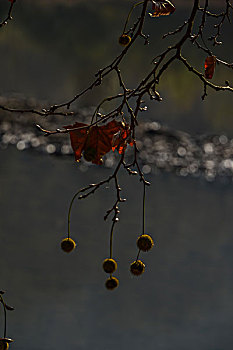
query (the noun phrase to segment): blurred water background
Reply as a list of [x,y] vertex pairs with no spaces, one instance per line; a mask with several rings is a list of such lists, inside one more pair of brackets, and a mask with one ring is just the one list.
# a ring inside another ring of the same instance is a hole
[[[59,241],[66,236],[66,219],[68,203],[76,190],[109,175],[112,170],[105,167],[80,168],[71,157],[59,157],[28,151],[20,152],[13,146],[0,150],[0,208],[1,212],[0,229],[1,238],[0,251],[0,289],[7,290],[6,301],[17,309],[8,315],[8,336],[16,339],[10,348],[19,350],[92,349],[111,349],[186,350],[231,350],[233,345],[232,324],[233,319],[232,236],[232,180],[225,181],[225,177],[210,183],[203,178],[179,177],[168,173],[148,174],[147,178],[152,184],[148,191],[146,206],[147,230],[157,243],[153,251],[141,257],[146,265],[146,273],[139,278],[132,278],[128,266],[136,257],[136,240],[141,228],[141,205],[142,189],[138,180],[122,173],[120,179],[122,194],[128,201],[121,205],[120,221],[117,225],[114,240],[114,254],[119,266],[116,276],[120,279],[120,287],[113,292],[105,290],[104,284],[106,277],[101,266],[103,259],[107,257],[111,221],[104,223],[103,216],[115,199],[110,187],[99,190],[94,197],[76,203],[73,210],[71,232],[78,245],[76,251],[67,256],[59,249]],[[26,99],[48,105],[66,100],[91,82],[94,74],[121,51],[117,41],[131,2],[81,1],[55,2],[21,0],[15,5],[14,20],[0,31],[1,82],[0,91],[2,98]],[[149,120],[191,133],[227,135],[230,141],[233,135],[232,96],[227,93],[208,92],[208,98],[201,102],[202,88],[197,80],[180,65],[176,65],[168,71],[160,89],[164,102],[148,104],[148,112],[141,116],[142,122]],[[150,33],[150,45],[145,47],[140,39],[123,66],[129,88],[147,72],[151,61],[173,38],[161,40],[162,34],[173,29],[188,16],[192,2],[177,2],[180,6],[172,17],[148,19],[144,31]],[[117,92],[116,80],[112,75],[103,87],[82,98],[76,106],[84,110],[94,106],[107,94]],[[232,60],[232,26],[225,25],[224,46],[216,49],[223,60]],[[232,70],[217,66],[214,82],[232,81]],[[201,71],[205,57],[201,52],[186,47],[192,61]],[[6,4],[1,0],[0,13],[6,13]],[[0,314],[0,325],[3,329],[3,313]],[[6,117],[1,111],[1,120]]]

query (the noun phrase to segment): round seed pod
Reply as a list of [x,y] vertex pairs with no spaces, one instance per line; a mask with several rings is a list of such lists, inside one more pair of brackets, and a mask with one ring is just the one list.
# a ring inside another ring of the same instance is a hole
[[13,342],[13,340],[9,338],[0,338],[0,350],[8,350],[9,348],[9,343]]
[[107,279],[105,283],[105,287],[109,290],[112,290],[116,288],[116,286],[117,288],[119,284],[119,280],[115,277],[111,277]]
[[103,268],[106,273],[110,273],[110,274],[114,272],[114,270],[115,272],[117,268],[117,264],[115,260],[110,258],[106,259],[103,262]]
[[131,262],[130,269],[131,273],[136,276],[138,276],[142,274],[143,272],[144,274],[145,269],[145,265],[142,261],[138,260],[137,260],[132,263]]
[[147,234],[142,234],[144,235],[139,236],[137,240],[137,245],[139,249],[145,252],[149,251],[154,246],[154,242],[151,236]]
[[119,38],[119,44],[123,46],[128,46],[131,41],[131,37],[130,36],[126,34],[122,34]]
[[66,238],[62,240],[61,243],[61,248],[64,252],[69,253],[76,247],[76,244],[74,240],[70,238]]
[[9,343],[1,341],[0,342],[0,350],[8,350],[9,348]]

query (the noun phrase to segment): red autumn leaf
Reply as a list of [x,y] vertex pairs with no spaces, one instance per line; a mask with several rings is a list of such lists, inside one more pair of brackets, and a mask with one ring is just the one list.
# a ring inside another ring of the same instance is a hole
[[82,123],[77,122],[73,125],[64,126],[65,129],[70,130],[68,129],[80,128],[80,129],[72,131],[69,132],[71,141],[71,145],[75,153],[75,157],[76,161],[79,161],[81,159],[82,153],[85,143],[87,136],[87,129],[88,125],[83,123]]
[[92,161],[92,163],[97,164],[102,164],[102,157],[112,149],[112,143],[113,135],[117,132],[118,132],[121,127],[121,123],[115,121],[111,121],[106,125],[99,127],[100,126],[95,126],[91,127],[89,132],[85,143],[83,155],[86,160],[88,161]]
[[175,7],[170,1],[166,0],[152,0],[152,9],[153,13],[150,13],[150,16],[153,17],[157,17],[161,16],[168,15],[172,14],[175,10],[176,9]]
[[205,78],[210,79],[212,79],[215,69],[216,63],[216,57],[214,56],[208,56],[205,60]]
[[17,1],[15,0],[9,0],[12,4]]
[[103,126],[93,126],[89,128],[87,124],[79,123],[77,121],[74,125],[64,126],[67,130],[75,128],[81,128],[77,130],[69,131],[70,135],[71,143],[73,149],[75,153],[75,157],[76,161],[80,160],[82,156],[88,161],[90,161],[95,164],[102,164],[102,157],[112,149],[112,144],[113,136],[123,127],[121,123],[114,120]]

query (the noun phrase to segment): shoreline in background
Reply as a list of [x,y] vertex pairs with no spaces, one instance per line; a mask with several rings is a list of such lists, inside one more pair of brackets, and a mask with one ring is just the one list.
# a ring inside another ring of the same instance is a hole
[[[210,182],[221,178],[232,183],[233,177],[233,140],[230,135],[220,134],[207,134],[197,135],[171,128],[169,128],[157,121],[145,121],[141,121],[137,129],[137,147],[139,151],[139,158],[142,165],[142,169],[145,174],[173,173],[182,177],[203,177]],[[48,130],[55,130],[63,125],[72,124],[76,119],[87,124],[88,124],[94,108],[87,109],[78,109],[72,117],[50,116],[45,118],[31,114],[10,114],[0,110],[1,123],[0,121],[0,150],[5,150],[10,146],[14,146],[20,151],[36,151],[42,154],[46,154],[58,156],[72,156],[74,159],[74,153],[70,144],[70,139],[68,134],[57,134],[45,137],[43,133],[36,128],[37,123]],[[118,152],[108,152],[103,159],[105,168],[114,168],[118,158]],[[84,173],[93,164],[82,159],[79,168]],[[128,146],[126,154],[126,162],[131,164],[132,152],[132,148]],[[25,105],[21,106],[22,109],[28,109],[31,104],[25,100]]]

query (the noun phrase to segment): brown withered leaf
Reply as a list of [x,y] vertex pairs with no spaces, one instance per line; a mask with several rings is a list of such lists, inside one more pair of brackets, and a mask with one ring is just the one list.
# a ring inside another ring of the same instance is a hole
[[114,121],[112,121],[107,124],[103,126],[94,126],[90,128],[85,144],[84,149],[83,156],[87,161],[91,161],[95,164],[102,164],[102,157],[112,149],[112,143],[113,135],[121,129],[121,123]]
[[175,7],[170,1],[166,0],[152,0],[152,11],[154,12],[150,13],[151,18],[152,17],[158,17],[172,14],[175,10],[176,9]]
[[74,151],[76,161],[78,161],[81,159],[82,153],[85,143],[87,136],[87,129],[88,125],[83,123],[76,122],[76,123],[72,125],[64,126],[65,129],[70,130],[68,129],[80,128],[80,129],[72,131],[69,131],[71,143],[71,145]]
[[124,128],[123,124],[114,120],[103,126],[93,126],[88,128],[87,124],[76,122],[74,125],[64,126],[67,130],[75,128],[81,128],[77,130],[71,130],[69,131],[71,142],[72,147],[75,153],[75,157],[76,161],[80,160],[83,155],[86,161],[90,161],[95,164],[102,164],[102,157],[112,149],[112,144],[113,136],[122,129]]
[[216,63],[216,57],[214,56],[209,56],[207,57],[206,57],[204,66],[205,68],[205,78],[210,79],[212,79],[215,69]]

